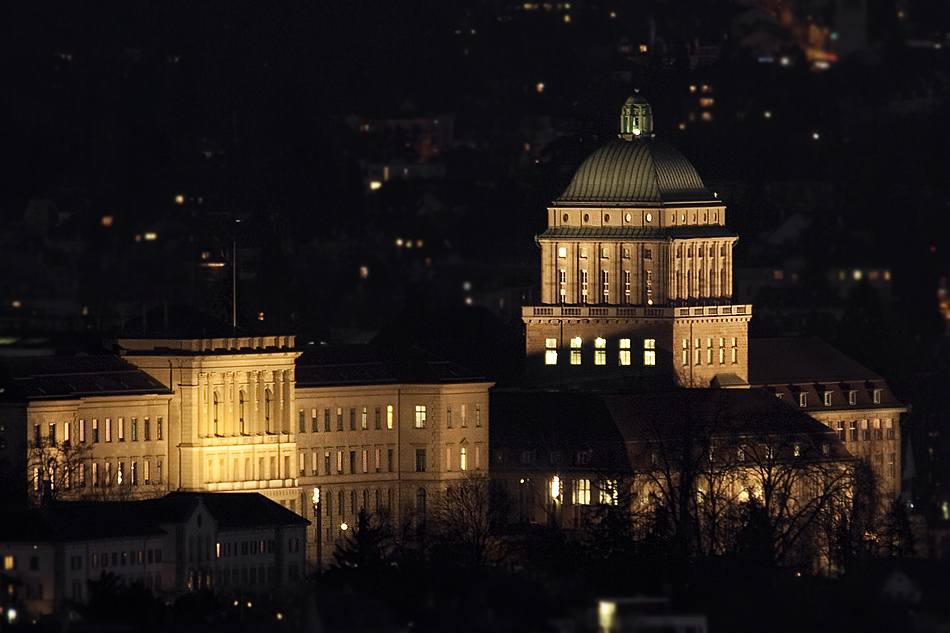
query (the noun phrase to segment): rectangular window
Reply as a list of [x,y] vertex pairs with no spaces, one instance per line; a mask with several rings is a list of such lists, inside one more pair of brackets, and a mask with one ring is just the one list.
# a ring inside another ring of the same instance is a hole
[[565,258],[566,256],[567,249],[564,247],[559,247],[558,250],[558,257],[561,258]]
[[451,430],[452,426],[452,410],[450,406],[446,408],[446,428]]
[[798,396],[799,406],[802,407],[806,407],[807,405],[807,393],[803,391],[799,392]]
[[318,467],[318,455],[317,451],[312,451],[311,456],[311,473],[315,476],[319,474]]
[[98,462],[92,462],[92,483],[93,487],[97,487],[100,485],[99,466]]
[[445,471],[451,471],[451,455],[452,451],[451,447],[446,447],[446,452]]
[[301,452],[298,459],[299,463],[299,475],[302,477],[306,475],[306,464],[305,453]]
[[64,424],[64,428],[63,439],[64,445],[69,446],[71,442],[71,423],[67,420]]
[[380,472],[381,456],[380,449],[376,448],[374,454],[374,462],[375,472]]
[[461,425],[464,429],[467,427],[467,405],[462,403],[461,408]]
[[426,420],[426,405],[416,405],[415,407],[414,428],[421,429],[425,428]]
[[112,426],[110,417],[104,420],[104,426],[105,442],[112,442]]
[[163,418],[158,416],[156,423],[156,440],[162,441],[163,437]]
[[481,427],[482,425],[481,418],[480,405],[476,405],[475,409],[476,419],[476,427]]
[[77,438],[80,443],[86,443],[85,424],[85,420],[81,418],[78,422],[78,436]]
[[124,418],[121,417],[117,419],[117,430],[118,442],[125,442],[124,425]]
[[393,429],[394,422],[393,417],[393,405],[387,405],[387,429]]
[[825,391],[823,394],[823,398],[824,406],[831,406],[832,404],[833,392],[829,391]]
[[362,430],[368,430],[368,410],[365,406],[362,408],[361,419],[361,426]]
[[880,404],[882,399],[882,389],[874,389],[872,393],[872,400],[874,404]]
[[368,470],[368,452],[365,448],[362,451],[362,472],[367,474]]
[[331,455],[329,451],[326,451],[324,455],[324,475],[331,475]]
[[349,423],[351,431],[356,430],[356,411],[355,407],[351,407],[349,413]]
[[99,443],[99,424],[98,419],[92,419],[92,443]]
[[606,365],[606,340],[601,337],[595,338],[595,354],[594,361],[595,365]]
[[343,426],[343,411],[342,407],[338,407],[336,411],[337,425],[337,431],[343,431],[344,427]]
[[718,349],[719,363],[721,365],[725,364],[725,349],[721,347]]
[[394,472],[394,449],[387,449],[387,466],[388,472]]
[[467,447],[461,447],[460,450],[459,464],[460,470],[465,471],[467,470]]
[[858,441],[857,421],[851,420],[849,427],[850,432],[850,436],[851,441]]
[[415,464],[415,472],[426,472],[426,449],[415,449],[415,456],[416,459]]
[[892,478],[896,477],[896,453],[889,453],[887,458],[888,462],[888,477]]
[[131,485],[138,485],[139,481],[138,480],[138,470],[136,461],[132,461],[130,465],[130,481]]
[[557,338],[545,338],[545,365],[557,365]]
[[847,433],[845,429],[844,421],[838,421],[836,425],[837,429],[838,439],[843,442],[847,440]]
[[857,392],[854,390],[849,390],[848,395],[848,404],[852,406],[857,404],[856,403],[856,396]]
[[656,366],[656,343],[655,339],[644,339],[644,358],[643,362],[645,366]]
[[588,271],[584,270],[580,270],[581,292],[581,303],[584,304],[588,303],[587,299],[588,295]]
[[302,434],[306,432],[306,418],[304,409],[299,409],[298,414],[298,427],[299,431],[298,432]]
[[130,438],[132,442],[138,441],[138,423],[137,418],[132,417],[130,421]]
[[573,481],[572,492],[572,503],[575,505],[590,505],[590,497],[591,485],[589,479],[576,479]]
[[311,432],[317,433],[319,429],[318,426],[318,410],[315,408],[311,408]]
[[143,437],[144,441],[151,441],[151,434],[150,421],[147,416],[143,421]]
[[567,291],[566,287],[567,279],[567,272],[565,269],[561,269],[558,274],[560,303],[566,303],[566,299]]
[[146,486],[150,484],[150,460],[146,459],[143,465],[143,482]]
[[[56,423],[48,423],[48,441],[50,446],[56,446]],[[39,444],[39,442],[36,443]]]
[[601,272],[602,303],[609,303],[609,272],[605,270]]
[[163,461],[158,459],[157,464],[157,483],[162,485],[163,481]]
[[377,430],[381,429],[381,410],[379,406],[376,406],[374,414],[374,428]]
[[337,473],[342,474],[343,470],[343,451],[338,449],[337,454]]
[[623,271],[624,297],[624,303],[631,303],[631,271]]
[[619,364],[622,366],[629,366],[631,363],[631,339],[627,338],[619,340]]
[[581,357],[582,339],[579,337],[575,337],[570,340],[571,353],[570,360],[570,365],[581,365]]

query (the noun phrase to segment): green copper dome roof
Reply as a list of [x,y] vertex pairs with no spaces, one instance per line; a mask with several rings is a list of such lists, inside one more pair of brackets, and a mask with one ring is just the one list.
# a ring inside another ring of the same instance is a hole
[[652,138],[634,137],[629,140],[622,138],[615,139],[597,150],[581,164],[564,193],[555,201],[555,205],[570,206],[580,204],[627,203],[714,202],[715,198],[705,186],[694,168],[680,152],[668,145]]

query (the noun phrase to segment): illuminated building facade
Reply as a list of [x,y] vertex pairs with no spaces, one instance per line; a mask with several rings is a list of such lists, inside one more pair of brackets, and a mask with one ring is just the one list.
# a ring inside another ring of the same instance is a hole
[[704,185],[693,167],[677,150],[654,138],[650,105],[639,96],[632,96],[622,107],[620,134],[585,160],[562,195],[548,209],[548,228],[536,238],[541,250],[541,304],[523,307],[528,371],[538,381],[551,383],[611,376],[672,376],[682,386],[742,386],[748,383],[748,327],[752,305],[733,303],[732,250],[738,236],[726,228],[726,207]]
[[0,457],[15,472],[28,472],[27,496],[37,505],[45,494],[60,499],[128,500],[155,497],[170,491],[207,492],[255,492],[311,520],[307,551],[315,565],[317,534],[312,500],[314,488],[321,488],[322,532],[320,539],[323,564],[329,564],[344,523],[355,524],[359,510],[386,515],[398,526],[438,507],[440,494],[448,482],[488,468],[488,391],[492,383],[417,349],[386,352],[368,346],[320,347],[297,351],[292,335],[230,338],[123,338],[112,342],[119,355],[6,359],[0,363],[4,387],[0,418]]

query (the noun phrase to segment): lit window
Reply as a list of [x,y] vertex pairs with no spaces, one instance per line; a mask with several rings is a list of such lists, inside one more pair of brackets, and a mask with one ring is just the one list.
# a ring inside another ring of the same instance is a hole
[[573,481],[572,492],[572,501],[574,505],[590,505],[590,493],[591,485],[589,479],[576,479]]
[[801,392],[800,391],[798,401],[799,399],[799,406],[802,407],[806,407],[807,405],[807,393],[805,392]]
[[466,447],[461,447],[460,450],[459,464],[460,470],[464,471],[467,470],[467,451]]
[[848,404],[854,406],[852,405],[856,405],[856,396],[857,392],[854,390],[849,390],[848,395]]
[[387,405],[387,429],[393,429],[393,405]]
[[558,250],[558,257],[561,258],[565,258],[566,256],[566,248],[564,247],[559,247]]
[[420,429],[425,428],[426,418],[426,405],[416,405],[415,408],[414,427]]
[[580,257],[583,258],[587,258],[587,248],[585,247],[581,247],[580,250]]
[[618,488],[616,480],[605,480],[600,482],[599,499],[599,503],[607,505],[617,505],[618,499]]
[[601,257],[604,258],[609,258],[609,248],[604,246],[601,250]]
[[620,339],[619,345],[620,349],[619,356],[619,364],[623,366],[629,366],[631,363],[631,339],[627,338],[623,339]]
[[882,389],[874,389],[872,394],[873,398],[873,403],[876,404],[880,404],[881,402],[882,393]]
[[832,392],[830,391],[825,391],[823,395],[824,397],[824,405],[827,406],[831,406],[832,404]]
[[545,364],[550,365],[557,365],[557,339],[553,338],[545,338]]
[[571,339],[570,344],[571,349],[570,364],[575,365],[581,365],[581,352],[582,340],[579,336]]
[[656,354],[655,347],[656,343],[655,339],[644,339],[644,366],[652,366],[656,365]]
[[586,305],[587,302],[589,285],[588,270],[580,270],[581,282],[581,302]]
[[595,365],[606,365],[606,339],[598,337],[595,341],[595,360],[594,358]]
[[601,272],[602,299],[602,303],[609,303],[609,272],[605,270]]
[[687,366],[689,363],[689,359],[688,340],[683,338],[682,343],[682,365]]

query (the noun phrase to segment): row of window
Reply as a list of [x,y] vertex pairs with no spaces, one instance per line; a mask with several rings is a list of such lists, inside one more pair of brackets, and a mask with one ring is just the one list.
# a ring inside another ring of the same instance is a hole
[[207,469],[205,473],[205,481],[209,483],[228,481],[261,481],[291,478],[291,464],[289,455],[285,455],[283,459],[283,471],[278,469],[279,464],[277,456],[258,457],[255,470],[253,461],[249,456],[242,459],[237,457],[233,458],[232,469],[229,474],[226,468],[227,464],[225,458],[208,458],[207,463]]
[[[717,359],[720,366],[726,364],[727,352],[730,364],[738,364],[738,337],[730,337],[728,351],[726,345],[728,340],[724,337],[718,337],[718,347],[714,347],[714,337],[706,337],[705,356],[701,345],[702,339],[698,338],[694,339],[693,351],[692,356],[694,365],[702,365],[704,356],[706,365],[713,365]],[[682,365],[687,367],[690,363],[690,352],[689,339],[682,339]]]
[[[95,568],[103,567],[101,568],[131,565],[142,565],[162,562],[162,549],[159,548],[155,549],[142,549],[98,554],[94,552],[91,556],[90,567]],[[74,557],[78,559],[77,563],[81,564],[81,557]]]
[[[617,363],[621,366],[628,366],[632,364],[631,338],[623,338],[619,340]],[[570,350],[569,360],[571,365],[582,365],[583,341],[581,337],[574,337],[569,340]],[[656,366],[656,339],[643,339],[643,366]],[[607,340],[601,337],[594,339],[594,365],[607,365]],[[558,365],[558,342],[556,338],[545,338],[545,365]]]
[[[653,214],[648,212],[643,215],[644,223],[649,223],[653,222]],[[702,223],[709,223],[709,211],[703,211],[702,216]],[[677,223],[677,216],[675,212],[671,212],[669,222],[671,225]],[[624,222],[628,223],[632,221],[632,214],[628,212],[623,215]],[[697,212],[693,211],[691,215],[691,223],[696,224],[698,220]],[[687,220],[687,213],[681,213],[680,223],[686,224]],[[718,222],[718,211],[712,211],[712,222]],[[584,224],[590,221],[590,213],[583,213]],[[564,212],[562,219],[564,223],[569,222],[570,215]],[[610,214],[606,212],[603,216],[603,222],[610,222]],[[638,125],[636,116],[634,119],[634,126]],[[645,52],[645,48],[641,46],[641,52]],[[707,86],[703,86],[705,93]]]
[[[824,406],[832,406],[834,403],[834,391],[827,390],[819,393]],[[876,388],[871,391],[872,404],[881,404],[883,389]],[[798,403],[800,407],[808,407],[808,395],[806,391],[798,391]],[[848,403],[851,407],[857,404],[857,390],[850,390],[846,392],[847,394]],[[777,391],[777,397],[782,398],[782,393]]]
[[[324,492],[324,500],[321,504],[324,516],[329,522],[336,516],[342,523],[348,517],[355,517],[362,511],[370,512],[374,511],[379,512],[386,508],[392,508],[394,504],[394,493],[392,489],[386,490],[386,500],[383,499],[383,491],[377,487],[373,492],[368,489],[342,489],[335,491],[329,490]],[[416,510],[425,513],[427,493],[425,487],[419,487],[416,494]]]
[[836,424],[838,436],[841,441],[862,441],[881,440],[885,439],[890,440],[896,439],[896,432],[891,419],[885,419],[882,426],[882,421],[879,419],[874,419],[870,421],[866,420],[853,420],[849,421],[846,429],[845,421],[837,421]]
[[[708,252],[708,257],[714,258],[717,250],[715,246],[710,246],[708,248],[697,244],[695,254],[701,258]],[[604,246],[600,248],[600,255],[601,259],[610,259],[611,247]],[[628,247],[621,247],[621,257],[624,259],[631,259],[631,249]],[[578,252],[579,258],[584,259],[588,258],[588,247],[579,247]],[[558,258],[563,259],[568,255],[567,248],[562,246],[558,248]],[[652,259],[652,249],[644,248],[642,254],[642,259]],[[679,246],[676,250],[676,258],[682,258],[684,253],[684,246]],[[725,257],[726,253],[726,245],[720,245],[718,250],[720,257]],[[686,246],[686,257],[693,257],[694,251],[692,246]]]
[[[217,542],[215,546],[215,557],[218,558],[236,556],[250,556],[268,554],[273,554],[275,550],[275,541],[271,539],[269,540],[261,540],[225,542]],[[287,539],[287,551],[292,553],[300,551],[300,539],[296,537],[291,537]]]
[[[349,430],[368,430],[370,426],[370,411],[368,407],[364,406],[360,408],[350,407],[348,412]],[[415,428],[426,428],[427,418],[427,407],[423,405],[415,405],[413,423]],[[376,431],[383,428],[382,408],[376,405],[372,412],[372,426]],[[394,428],[394,405],[387,405],[385,413],[385,427],[388,431]],[[298,412],[298,433],[307,433],[307,412],[301,408]],[[319,432],[318,409],[313,407],[310,411],[310,432]],[[344,407],[337,407],[335,412],[336,430],[343,431],[345,426],[344,421]],[[323,408],[323,429],[326,433],[332,430],[331,408]],[[460,408],[460,426],[464,428],[468,426],[468,405],[462,404]],[[453,412],[451,406],[446,408],[446,428],[453,428]],[[480,405],[475,405],[475,425],[480,427],[482,423]]]
[[[152,424],[149,416],[142,419],[141,426],[137,417],[128,418],[128,427],[124,417],[115,418],[115,425],[111,417],[100,420],[95,418],[91,420],[92,443],[107,442],[113,442],[114,437],[119,442],[131,441],[135,442],[140,440],[147,441],[152,441]],[[74,422],[67,421],[62,424],[62,434],[61,438],[64,445],[69,445],[73,441],[83,443],[87,442],[87,426],[85,418]],[[46,437],[49,445],[56,446],[60,438],[58,434],[56,423],[48,423]],[[163,441],[163,417],[158,417],[155,422],[155,440]],[[39,446],[43,441],[41,424],[34,424],[34,443]]]
[[[141,462],[134,460],[129,462],[121,461],[115,462],[115,469],[112,462],[103,462],[93,461],[90,465],[92,486],[131,485],[159,485],[163,483],[163,460],[157,460],[153,478],[150,458]],[[39,467],[34,467],[32,475],[34,491],[39,491],[43,480],[49,481],[52,490],[61,485],[64,489],[81,488],[87,487],[87,463],[79,463],[74,467],[62,472],[51,466],[50,470],[45,471]]]

